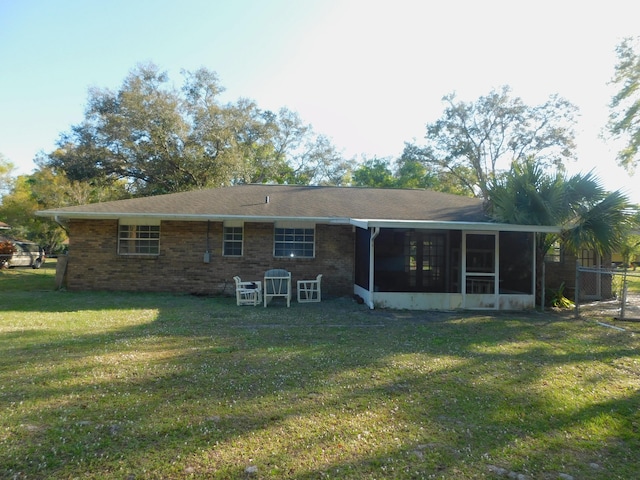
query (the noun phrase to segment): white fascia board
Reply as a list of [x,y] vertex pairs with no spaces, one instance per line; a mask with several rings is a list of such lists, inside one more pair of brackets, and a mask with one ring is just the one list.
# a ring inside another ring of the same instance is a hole
[[214,221],[237,220],[248,222],[261,222],[270,223],[278,221],[290,221],[311,222],[320,224],[351,225],[366,229],[370,227],[394,228],[440,229],[447,230],[536,232],[545,233],[559,233],[563,230],[557,226],[520,225],[485,222],[454,222],[448,221],[369,219],[362,219],[338,217],[299,217],[277,216],[256,216],[201,214],[130,213],[98,212],[70,212],[62,210],[35,211],[36,216],[50,217],[67,220],[74,219],[116,220],[127,218],[149,219],[171,221]]
[[272,223],[278,221],[296,221],[313,223],[350,225],[350,219],[338,217],[298,217],[276,216],[255,216],[203,214],[174,214],[152,213],[124,213],[102,212],[73,212],[50,210],[34,212],[37,216],[58,218],[68,220],[72,219],[93,220],[145,219],[151,219],[155,221],[214,221],[237,220],[247,222],[261,222]]
[[549,233],[559,233],[563,230],[558,226],[522,225],[485,222],[462,222],[440,221],[433,221],[425,220],[421,221],[403,220],[360,219],[351,219],[351,224],[357,227],[366,229],[370,227],[389,228],[437,229],[448,230],[483,231],[501,231],[524,232]]

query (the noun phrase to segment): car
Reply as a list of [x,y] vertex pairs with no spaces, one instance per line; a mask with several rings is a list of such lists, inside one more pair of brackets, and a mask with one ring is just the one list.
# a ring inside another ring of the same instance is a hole
[[37,244],[29,242],[23,242],[17,241],[13,242],[14,252],[12,253],[1,255],[0,262],[5,266],[10,268],[14,267],[23,266],[31,267],[38,270],[45,262],[46,257],[44,249]]

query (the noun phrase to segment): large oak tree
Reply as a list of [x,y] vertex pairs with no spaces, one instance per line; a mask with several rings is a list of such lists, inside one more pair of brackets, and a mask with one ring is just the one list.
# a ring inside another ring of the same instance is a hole
[[127,77],[118,91],[96,88],[90,90],[84,121],[60,137],[56,150],[49,154],[42,165],[65,173],[70,181],[88,181],[105,185],[115,182],[124,181],[131,195],[148,195],[242,183],[271,182],[340,184],[348,173],[349,162],[343,159],[326,137],[317,134],[294,113],[284,108],[277,112],[260,110],[255,102],[245,99],[224,103],[219,99],[223,89],[215,73],[203,68],[193,72],[183,72],[184,81],[181,88],[173,87],[167,74],[151,63],[137,66]]
[[527,106],[520,97],[511,97],[509,88],[505,86],[473,102],[459,101],[454,93],[443,97],[446,107],[441,118],[426,127],[425,143],[421,145],[408,144],[407,148],[433,171],[443,178],[448,177],[448,182],[470,194],[487,198],[489,185],[500,173],[507,170],[514,163],[534,155],[540,164],[562,169],[566,160],[574,159],[574,131],[576,107],[554,94],[543,105]]
[[[621,138],[626,140],[625,145],[618,154],[618,163],[631,171],[640,161],[640,55],[634,49],[634,42],[633,38],[626,38],[616,49],[618,62],[615,68],[615,73],[612,83],[620,89],[612,99],[610,105],[611,110],[609,118],[608,129],[614,138]],[[637,38],[636,45],[640,41],[640,37]]]

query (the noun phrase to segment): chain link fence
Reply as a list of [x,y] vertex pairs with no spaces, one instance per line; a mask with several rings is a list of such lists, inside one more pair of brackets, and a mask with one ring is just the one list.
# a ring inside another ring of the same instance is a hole
[[640,321],[640,294],[638,290],[640,286],[640,271],[613,268],[608,269],[589,267],[584,267],[577,265],[576,272],[575,310],[576,317],[590,318],[600,320]]

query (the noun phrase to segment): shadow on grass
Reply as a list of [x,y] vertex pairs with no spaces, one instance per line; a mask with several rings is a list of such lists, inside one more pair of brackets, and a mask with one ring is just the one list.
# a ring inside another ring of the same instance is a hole
[[[637,340],[628,335],[538,315],[374,312],[343,298],[308,306],[236,307],[234,300],[150,294],[120,294],[51,292],[29,310],[17,301],[10,325],[1,320],[0,346],[0,470],[5,477],[176,478],[191,476],[210,478],[372,478],[420,478],[435,475],[451,479],[489,476],[491,465],[540,478],[565,470],[577,477],[620,478],[639,469],[638,410]],[[0,297],[11,305],[3,291]]]

